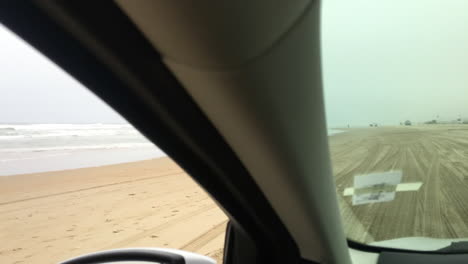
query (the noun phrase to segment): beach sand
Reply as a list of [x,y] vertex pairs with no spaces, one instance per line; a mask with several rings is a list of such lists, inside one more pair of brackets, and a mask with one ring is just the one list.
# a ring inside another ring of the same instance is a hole
[[[106,249],[126,247],[163,247],[184,249],[221,259],[227,217],[198,185],[167,157],[153,160],[98,167],[52,172],[0,177],[0,263],[52,263],[85,253]],[[344,226],[349,238],[365,243],[403,237],[421,236],[439,238],[459,238],[468,237],[468,133],[468,126],[435,126],[387,127],[352,129],[329,137],[330,150]],[[421,182],[422,186],[416,191],[397,192],[393,201],[360,205],[353,205],[351,196],[344,196],[344,190],[353,186],[354,176],[385,171],[402,171],[402,183]]]
[[[427,125],[408,127],[386,127],[354,129],[330,137],[330,147],[339,201],[346,232],[351,239],[366,243],[404,237],[461,238],[468,238],[468,125]],[[344,190],[353,186],[354,176],[389,171],[402,171],[402,183],[423,183],[418,190],[396,192],[395,199],[391,201],[352,206],[352,197],[344,195]]]
[[55,263],[82,254],[100,250],[128,247],[162,247],[182,249],[221,259],[227,217],[204,191],[180,168],[167,157],[152,160],[97,167],[52,172],[0,177],[0,255],[0,263]]

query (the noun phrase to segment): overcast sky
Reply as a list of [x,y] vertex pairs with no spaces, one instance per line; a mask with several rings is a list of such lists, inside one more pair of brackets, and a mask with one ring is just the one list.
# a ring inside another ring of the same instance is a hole
[[[464,0],[365,0],[324,0],[322,11],[322,45],[326,107],[329,126],[366,125],[371,122],[392,125],[408,119],[414,122],[430,120],[438,116],[443,120],[453,120],[460,116],[468,119],[468,1]],[[112,123],[124,121],[108,107],[78,83],[49,61],[0,26],[0,90],[0,122],[71,123]]]
[[46,58],[0,24],[0,117],[0,123],[120,123],[127,122],[114,111],[83,86]]
[[373,122],[396,124],[407,119],[414,121],[423,121],[433,119],[437,114],[442,119],[452,120],[460,116],[468,119],[468,0],[369,0],[365,1],[359,0],[340,1],[336,0],[324,0],[323,5],[322,44],[326,106],[328,122],[330,126],[352,124],[364,125]]

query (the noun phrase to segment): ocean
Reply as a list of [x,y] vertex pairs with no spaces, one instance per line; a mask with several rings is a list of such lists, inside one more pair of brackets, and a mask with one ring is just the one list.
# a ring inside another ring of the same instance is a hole
[[337,134],[345,132],[343,130],[333,129],[328,129],[327,132],[328,136],[334,135]]
[[[158,158],[166,155],[132,126],[128,124],[0,124],[0,176],[42,172],[98,166]],[[338,130],[329,129],[327,134],[331,135],[342,132]]]
[[0,176],[39,172],[52,171],[105,165],[149,159],[165,156],[165,154],[129,124],[0,124]]

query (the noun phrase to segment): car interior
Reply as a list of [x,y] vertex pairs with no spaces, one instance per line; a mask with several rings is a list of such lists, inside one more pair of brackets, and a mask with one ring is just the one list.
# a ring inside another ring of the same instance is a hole
[[[331,166],[324,105],[320,34],[321,16],[321,1],[302,0],[284,1],[195,1],[111,0],[93,1],[61,0],[0,2],[0,22],[45,55],[107,103],[173,159],[212,197],[229,218],[226,234],[223,264],[252,263],[363,263],[466,263],[468,255],[398,249],[366,245],[347,239],[343,228]],[[152,250],[148,248],[109,251],[82,256],[62,263],[105,263],[121,261],[152,261],[162,263],[211,263],[201,257],[190,258],[190,252]]]

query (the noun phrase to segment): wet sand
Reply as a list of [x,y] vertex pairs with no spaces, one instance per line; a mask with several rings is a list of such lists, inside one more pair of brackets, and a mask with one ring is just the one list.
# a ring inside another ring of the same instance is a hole
[[[403,237],[468,238],[468,125],[427,125],[427,126],[350,129],[346,132],[330,137],[330,147],[340,206],[342,210],[343,220],[348,236],[354,240],[364,242],[373,242]],[[394,201],[353,206],[351,196],[343,196],[344,189],[353,186],[353,176],[377,172],[393,171],[402,171],[402,183],[422,182],[422,186],[416,191],[397,192]]]
[[162,247],[183,249],[214,257],[219,260],[222,256],[225,227],[227,218],[224,214],[199,186],[167,157],[153,160],[90,168],[0,177],[0,246],[0,263],[55,263],[74,256],[99,250],[126,247]]

